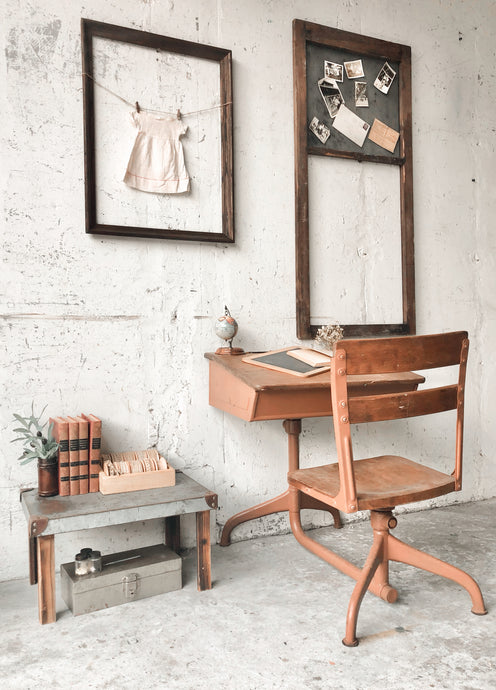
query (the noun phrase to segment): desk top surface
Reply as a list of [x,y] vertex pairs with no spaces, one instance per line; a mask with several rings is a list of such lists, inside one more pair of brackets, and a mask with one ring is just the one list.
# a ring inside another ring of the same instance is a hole
[[[324,388],[328,388],[330,384],[330,372],[328,371],[304,378],[254,365],[243,361],[243,357],[251,353],[240,355],[223,355],[212,353],[204,353],[207,359],[223,368],[251,388],[257,391],[272,390],[300,390]],[[356,386],[362,389],[365,384],[394,381],[419,385],[424,382],[425,378],[418,374],[411,372],[406,373],[384,374],[378,374],[367,376],[349,376],[348,381],[350,388]]]

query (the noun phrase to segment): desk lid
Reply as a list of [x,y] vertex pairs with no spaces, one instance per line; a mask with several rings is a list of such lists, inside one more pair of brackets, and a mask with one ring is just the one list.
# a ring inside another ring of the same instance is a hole
[[[278,390],[326,388],[330,387],[330,372],[328,371],[305,378],[298,377],[290,374],[254,366],[246,362],[240,356],[224,355],[218,355],[214,353],[205,353],[205,358],[226,370],[255,391]],[[349,376],[348,381],[350,388],[362,389],[375,383],[385,383],[395,381],[400,383],[418,385],[426,380],[424,376],[411,372],[403,372],[392,374],[381,374],[366,376]]]

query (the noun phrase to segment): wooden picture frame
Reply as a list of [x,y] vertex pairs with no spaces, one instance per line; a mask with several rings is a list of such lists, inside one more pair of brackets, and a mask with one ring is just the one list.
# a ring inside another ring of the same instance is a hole
[[[85,218],[86,232],[92,234],[212,242],[234,243],[234,229],[233,174],[233,148],[232,53],[228,50],[82,18],[81,25],[84,125],[84,150]],[[102,223],[98,221],[97,214],[95,111],[95,90],[93,41],[96,37],[179,55],[217,63],[219,67],[220,155],[220,171],[218,171],[221,192],[220,227],[219,231],[186,230],[182,229],[123,225],[118,223]]]
[[[363,337],[415,334],[415,291],[414,256],[412,137],[411,51],[410,47],[295,19],[293,25],[294,132],[295,146],[295,248],[297,337],[301,339],[314,339],[320,326],[311,324],[310,303],[309,189],[308,156],[336,157],[399,166],[400,174],[400,206],[401,230],[402,323],[374,324],[341,324],[345,337]],[[394,153],[373,151],[374,144],[363,150],[351,142],[334,146],[319,143],[315,136],[315,144],[309,143],[308,75],[310,50],[318,51],[322,48],[348,56],[350,60],[357,59],[394,63],[397,68],[396,81],[398,94],[397,101],[397,124],[400,137]]]

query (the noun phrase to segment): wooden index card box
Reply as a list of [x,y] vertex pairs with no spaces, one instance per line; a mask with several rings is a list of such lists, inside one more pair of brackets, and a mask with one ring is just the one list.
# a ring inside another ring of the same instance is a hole
[[75,616],[91,612],[175,590],[182,589],[182,558],[166,546],[163,544],[102,556],[102,572],[76,576],[74,562],[61,565],[61,588],[64,601]]

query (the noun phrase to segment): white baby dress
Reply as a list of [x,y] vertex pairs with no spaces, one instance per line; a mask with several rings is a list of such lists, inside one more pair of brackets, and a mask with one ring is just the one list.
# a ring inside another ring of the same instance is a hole
[[187,128],[181,120],[171,117],[158,117],[143,111],[138,112],[134,111],[130,114],[134,124],[139,130],[133,147],[123,181],[129,186],[142,191],[163,194],[169,194],[185,192],[189,191],[190,179],[185,166],[183,149],[180,137],[186,133]]

